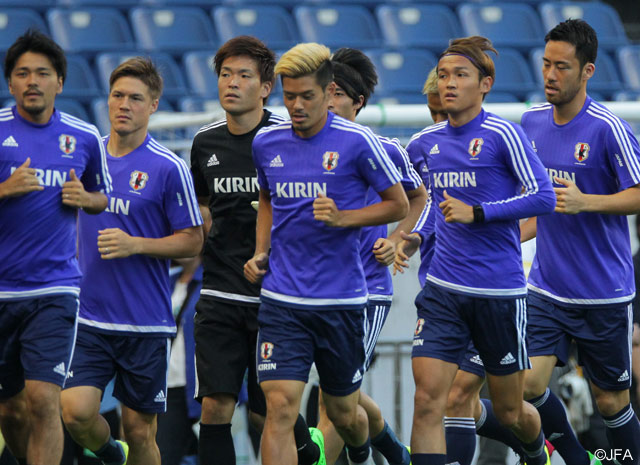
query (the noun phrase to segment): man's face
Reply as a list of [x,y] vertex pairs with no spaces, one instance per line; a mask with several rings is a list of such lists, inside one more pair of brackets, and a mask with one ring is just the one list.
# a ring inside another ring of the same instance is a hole
[[465,57],[458,55],[444,55],[438,63],[438,90],[442,105],[447,114],[453,117],[476,111],[478,106],[482,105],[483,95],[491,89],[491,78],[487,77],[480,78],[478,69]]
[[[354,102],[341,87],[336,84],[334,93],[329,104],[329,110],[342,117],[351,121],[355,121],[358,110],[363,104],[360,102]],[[365,99],[361,96],[362,101]]]
[[256,61],[250,57],[241,55],[229,57],[223,61],[218,78],[218,89],[220,102],[224,110],[232,115],[237,116],[247,113],[262,107],[264,98],[268,96],[271,90],[271,82],[260,82],[260,75]]
[[561,41],[548,41],[545,47],[542,71],[545,88],[545,95],[548,102],[557,105],[563,105],[571,102],[576,96],[583,85],[586,86],[585,74],[590,64],[586,64],[584,74],[576,54],[575,46],[567,42]]
[[63,85],[62,77],[58,75],[48,57],[40,53],[26,52],[18,58],[9,78],[9,90],[14,97],[20,114],[31,122],[42,123],[41,119],[44,115],[48,116],[53,109],[56,95],[62,92]]
[[112,130],[122,137],[129,135],[138,131],[142,131],[146,134],[150,116],[158,108],[158,99],[152,98],[150,91],[147,85],[137,78],[130,76],[124,76],[116,80],[112,85],[108,99],[109,115]]
[[435,93],[431,93],[427,95],[428,101],[428,107],[434,124],[439,123],[448,119],[448,116],[442,104],[439,94]]
[[327,88],[323,89],[316,81],[315,75],[308,75],[297,78],[283,77],[283,87],[284,103],[291,119],[294,131],[301,137],[307,138],[317,134],[325,124],[330,100],[335,87],[334,83],[329,84]]

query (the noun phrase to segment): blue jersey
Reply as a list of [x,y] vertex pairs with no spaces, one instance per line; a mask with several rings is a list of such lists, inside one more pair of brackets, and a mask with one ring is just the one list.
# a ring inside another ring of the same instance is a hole
[[309,138],[299,138],[292,129],[291,121],[264,128],[256,136],[253,143],[253,155],[260,187],[270,192],[273,215],[269,269],[264,279],[261,294],[263,300],[274,300],[278,305],[323,308],[361,308],[367,302],[367,289],[360,257],[360,228],[337,228],[327,226],[313,217],[313,201],[321,193],[333,199],[339,209],[359,209],[365,207],[366,193],[370,186],[378,193],[400,182],[401,178],[377,137],[367,128],[329,113],[326,123],[320,132]]
[[[555,213],[537,219],[537,250],[529,278],[529,289],[543,297],[568,305],[613,305],[631,301],[635,295],[634,274],[627,217],[622,215],[587,213],[572,215]],[[588,97],[582,109],[567,125],[557,125],[553,119],[553,105],[545,104],[532,108],[523,115],[522,123],[549,175],[570,180],[585,194],[610,195],[640,183],[639,145],[628,124]]]
[[170,260],[141,255],[109,260],[102,259],[97,247],[98,231],[107,228],[118,228],[132,236],[152,238],[159,238],[171,235],[174,231],[201,225],[202,221],[194,191],[191,175],[184,161],[148,135],[143,144],[125,156],[117,157],[107,155],[114,188],[107,210],[99,215],[80,214],[79,227],[79,254],[82,273],[79,323],[88,325],[99,331],[128,333],[134,335],[174,335],[176,329],[171,310],[171,290],[169,274]]
[[[360,237],[361,245],[361,259],[363,266],[369,294],[369,299],[382,300],[390,300],[393,293],[392,279],[388,268],[377,261],[373,253],[373,246],[378,239],[387,237],[388,225],[383,225],[362,228]],[[422,183],[421,179],[414,169],[405,150],[396,138],[392,140],[384,137],[379,137],[380,141],[385,149],[390,159],[402,177],[401,183],[406,192],[419,188]],[[381,201],[380,197],[374,189],[368,188],[366,205],[372,205]]]
[[88,192],[101,191],[108,193],[111,189],[111,182],[107,168],[105,152],[98,131],[94,126],[55,109],[48,123],[41,125],[32,123],[22,118],[15,107],[0,109],[0,131],[2,142],[0,149],[0,182],[4,182],[30,156],[30,168],[36,168],[36,175],[44,189],[16,197],[0,199],[0,295],[0,299],[22,299],[57,294],[79,294],[80,271],[76,257],[76,227],[77,209],[62,204],[62,185],[70,179],[69,173],[72,168]]
[[[477,117],[461,127],[453,127],[447,122],[420,138],[422,152],[428,165],[433,197],[433,208],[436,212],[436,245],[427,280],[452,292],[498,298],[512,298],[526,295],[526,283],[523,270],[520,242],[519,219],[551,212],[555,205],[555,195],[545,170],[520,126],[482,110]],[[444,190],[451,196],[469,205],[482,205],[485,215],[485,222],[468,224],[446,223],[438,206],[444,199]]]

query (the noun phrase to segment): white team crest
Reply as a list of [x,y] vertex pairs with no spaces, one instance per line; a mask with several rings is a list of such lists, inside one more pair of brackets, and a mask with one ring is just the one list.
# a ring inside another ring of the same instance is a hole
[[575,147],[574,156],[578,162],[585,162],[589,155],[590,148],[589,144],[585,143],[577,143]]
[[149,177],[147,173],[136,170],[131,173],[129,184],[135,191],[139,191],[145,187]]
[[335,152],[328,151],[323,154],[323,158],[322,165],[327,171],[331,171],[335,169],[338,165],[339,153]]
[[472,157],[476,157],[480,152],[482,148],[482,146],[484,142],[482,138],[475,138],[473,139],[472,139],[469,145],[468,152]]
[[273,352],[274,345],[269,342],[265,342],[261,344],[261,350],[260,352],[262,359],[266,360],[270,358],[272,356]]
[[61,151],[68,155],[75,151],[76,147],[76,141],[75,137],[65,134],[59,135],[59,147]]

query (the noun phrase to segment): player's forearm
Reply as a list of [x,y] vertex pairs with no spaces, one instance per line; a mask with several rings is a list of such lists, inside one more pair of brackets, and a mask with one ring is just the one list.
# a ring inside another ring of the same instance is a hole
[[537,233],[537,217],[527,218],[529,219],[520,224],[521,238],[521,242],[525,242],[536,237]]
[[262,253],[268,254],[271,242],[271,230],[273,222],[272,213],[272,208],[269,194],[260,189],[259,202],[256,225],[256,242],[255,255]]
[[640,185],[636,185],[617,193],[608,195],[584,194],[584,206],[582,211],[586,212],[606,214],[627,215],[636,214],[640,213]]
[[203,230],[204,238],[208,237],[212,224],[212,216],[208,204],[208,199],[205,201],[201,201],[199,197],[199,208],[201,215],[203,219]]
[[427,199],[427,192],[423,184],[417,189],[406,192],[409,203],[409,210],[404,219],[399,222],[396,228],[389,237],[389,240],[393,241],[395,245],[399,244],[402,240],[400,232],[403,231],[406,233],[410,232],[414,228],[424,209]]
[[87,192],[82,207],[83,211],[89,214],[99,214],[106,208],[108,204],[108,200],[106,195],[100,192]]
[[202,226],[198,226],[183,230],[177,231],[172,235],[160,238],[133,237],[135,253],[162,259],[169,259],[193,257],[199,254],[202,248],[203,238]]

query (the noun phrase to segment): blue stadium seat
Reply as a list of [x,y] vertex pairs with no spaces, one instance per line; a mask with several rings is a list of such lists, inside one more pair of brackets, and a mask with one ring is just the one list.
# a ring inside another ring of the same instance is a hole
[[599,47],[610,51],[620,46],[627,45],[629,41],[625,34],[623,24],[616,10],[611,6],[603,2],[561,2],[545,3],[540,5],[539,9],[546,32],[548,31],[564,20],[571,18],[576,19],[583,19],[591,25],[597,33]]
[[[304,2],[304,0],[269,0],[266,4],[272,5],[276,5],[284,7],[290,9],[297,5]],[[233,6],[245,6],[249,5],[254,6],[260,3],[256,0],[222,0],[222,4]],[[208,5],[211,6],[211,4]]]
[[632,46],[625,46],[618,49],[617,53],[617,57],[622,73],[623,80],[629,88],[635,91],[640,91],[640,45],[634,45]]
[[141,0],[135,3],[154,7],[157,6],[170,6],[191,7],[196,6],[201,8],[206,9],[210,8],[215,5],[220,5],[224,3],[223,0]]
[[631,102],[640,101],[640,91],[630,92],[632,91],[621,91],[614,94],[612,100],[615,101],[629,101]]
[[19,3],[15,0],[0,0],[0,8],[4,9],[8,7],[11,8],[19,6],[21,8],[27,8],[38,11],[43,12],[52,7],[56,5],[56,0],[21,0]]
[[523,99],[527,93],[539,89],[533,78],[531,70],[527,62],[524,58],[517,50],[506,48],[500,48],[498,57],[494,57],[494,61],[496,70],[496,78],[492,88],[495,92],[506,92],[515,94],[518,98]]
[[47,18],[53,39],[69,53],[85,53],[134,50],[135,46],[129,26],[125,18],[118,10],[110,8],[93,8],[69,9],[53,8],[48,11]]
[[57,5],[62,7],[69,8],[105,7],[116,8],[122,11],[125,11],[132,7],[137,6],[140,2],[137,0],[57,0]]
[[493,91],[493,90],[486,95],[484,102],[487,103],[516,103],[521,101],[522,99],[519,98],[514,94],[507,92]]
[[217,76],[213,67],[213,63],[214,52],[195,51],[186,53],[183,58],[183,63],[189,87],[195,96],[207,99],[218,99]]
[[294,15],[303,41],[321,43],[333,49],[345,46],[356,48],[367,48],[378,47],[382,45],[382,38],[374,18],[370,12],[364,6],[352,5],[343,6],[339,5],[332,6],[328,5],[323,7],[317,6],[299,6],[294,9]]
[[216,29],[220,38],[223,42],[240,35],[252,35],[262,40],[271,48],[290,48],[300,41],[293,18],[284,7],[274,6],[262,6],[228,7],[216,7],[212,11],[212,15]]
[[78,99],[87,103],[94,98],[104,94],[98,86],[96,77],[89,64],[85,58],[79,55],[67,55],[67,76],[63,88],[62,96],[69,99]]
[[87,122],[92,122],[85,107],[75,99],[71,98],[57,97],[55,100],[55,108],[60,111],[64,112],[81,119]]
[[8,97],[11,95],[9,91],[7,81],[4,76],[4,70],[2,65],[0,63],[0,75],[1,79],[0,86],[0,99],[3,99]]
[[375,65],[379,79],[379,83],[376,89],[376,95],[380,98],[386,97],[397,98],[399,102],[404,103],[402,95],[415,96],[407,98],[412,99],[416,96],[420,96],[424,83],[429,72],[437,62],[436,56],[427,51],[415,49],[400,51],[392,51],[376,50],[366,52]]
[[458,13],[465,36],[480,35],[491,39],[495,47],[499,50],[503,47],[510,47],[525,50],[543,43],[544,33],[540,19],[537,13],[530,5],[519,3],[494,3],[464,4],[458,8]]
[[202,9],[190,7],[140,8],[131,8],[129,15],[138,46],[142,49],[148,51],[160,51],[180,55],[189,50],[202,50],[213,51],[217,50],[218,42],[211,21]]
[[424,47],[439,53],[446,48],[450,39],[463,36],[458,19],[451,9],[442,5],[414,4],[416,5],[393,6],[387,4],[376,8],[376,14],[386,46],[393,47]]
[[17,38],[30,28],[34,28],[46,33],[48,32],[45,22],[39,14],[31,9],[19,8],[0,8],[0,50],[5,51],[12,45]]
[[[163,93],[162,95],[164,100],[176,100],[181,97],[188,95],[189,91],[187,87],[181,70],[171,56],[165,53],[158,52],[149,55],[151,59],[158,69],[163,79]],[[96,65],[98,73],[98,77],[107,93],[109,90],[109,78],[113,70],[124,61],[137,54],[117,53],[105,53],[99,55],[96,59]]]
[[184,97],[179,99],[177,107],[179,111],[186,112],[198,112],[211,111],[211,112],[220,110],[219,101],[200,97]]

